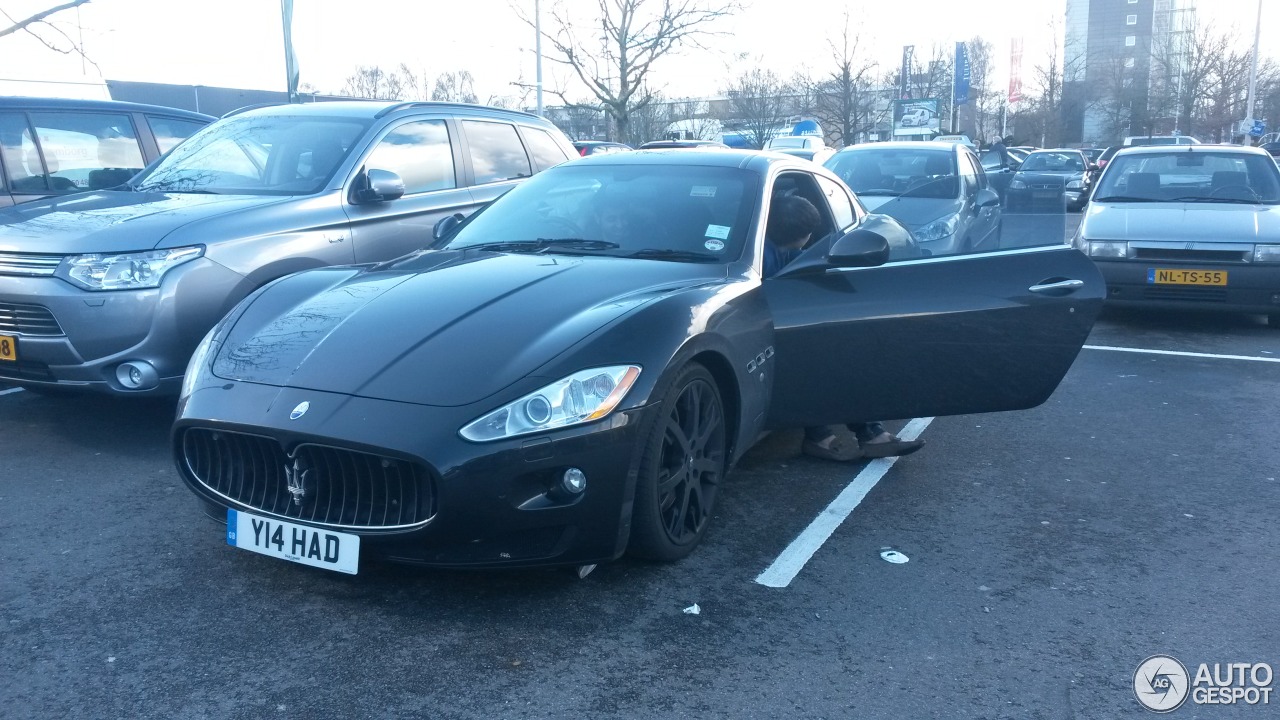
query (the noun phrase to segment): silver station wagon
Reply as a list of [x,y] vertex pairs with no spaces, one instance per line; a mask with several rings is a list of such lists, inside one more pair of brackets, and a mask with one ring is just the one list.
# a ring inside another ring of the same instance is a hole
[[230,308],[254,291],[289,273],[325,266],[386,261],[429,245],[435,223],[454,214],[468,214],[533,174],[577,155],[568,139],[548,121],[524,113],[476,106],[433,103],[335,102],[267,107],[234,113],[202,130],[123,186],[35,201],[0,211],[0,380],[39,390],[93,390],[119,394],[176,393],[191,354],[202,337]]
[[1197,145],[1171,146],[1129,147],[1117,153],[1103,171],[1072,243],[1095,260],[1107,282],[1107,301],[1111,304],[1264,314],[1273,328],[1280,328],[1280,168],[1262,149],[1236,146]]

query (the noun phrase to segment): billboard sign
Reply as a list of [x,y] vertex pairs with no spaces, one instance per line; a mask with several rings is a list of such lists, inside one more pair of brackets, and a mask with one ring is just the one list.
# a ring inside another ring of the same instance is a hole
[[894,135],[899,136],[930,136],[940,132],[940,119],[938,111],[938,100],[934,98],[895,101],[894,112]]

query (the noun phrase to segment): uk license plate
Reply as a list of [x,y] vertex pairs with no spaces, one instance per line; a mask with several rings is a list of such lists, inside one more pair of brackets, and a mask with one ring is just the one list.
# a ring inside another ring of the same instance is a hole
[[17,337],[6,335],[0,335],[0,361],[17,362],[18,358],[17,353]]
[[360,536],[315,528],[227,509],[227,544],[239,548],[265,555],[324,569],[351,574],[357,574]]
[[1148,268],[1148,284],[1166,284],[1216,286],[1226,286],[1228,282],[1228,271],[1217,271],[1193,269]]

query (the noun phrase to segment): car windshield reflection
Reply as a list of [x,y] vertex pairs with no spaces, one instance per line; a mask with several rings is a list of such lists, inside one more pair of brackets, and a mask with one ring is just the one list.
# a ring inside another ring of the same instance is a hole
[[755,175],[735,168],[655,165],[574,164],[552,168],[514,189],[463,226],[446,246],[451,249],[480,248],[503,252],[616,256],[674,262],[727,262],[741,257],[758,191]]
[[837,174],[858,196],[902,196],[936,198],[955,198],[958,194],[959,186],[954,152],[949,149],[887,149],[869,148],[839,153],[827,162],[827,167]]
[[1099,202],[1202,202],[1280,204],[1280,172],[1271,158],[1261,155],[1232,152],[1192,152],[1172,149],[1168,152],[1119,154],[1108,164],[1093,198]]
[[368,123],[361,120],[287,116],[244,116],[226,119],[209,126],[178,146],[152,170],[134,180],[133,189],[148,192],[197,193],[255,195],[300,195],[315,193],[325,186]]

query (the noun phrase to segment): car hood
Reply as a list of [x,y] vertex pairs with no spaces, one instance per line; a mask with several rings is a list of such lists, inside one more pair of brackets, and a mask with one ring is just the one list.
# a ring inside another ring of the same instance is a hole
[[877,196],[859,196],[859,199],[868,212],[886,215],[892,217],[913,230],[936,220],[960,212],[960,199]]
[[1275,206],[1232,204],[1180,203],[1100,203],[1095,201],[1089,204],[1081,229],[1084,238],[1100,240],[1135,241],[1254,242],[1260,239],[1270,240],[1280,236],[1280,209]]
[[226,379],[438,406],[458,406],[478,402],[523,378],[612,321],[665,294],[725,279],[725,266],[614,258],[492,253],[488,251],[449,250],[425,253],[410,260],[363,270],[355,268],[322,269],[289,276],[256,298],[226,335],[213,365],[214,374]]
[[0,251],[60,254],[120,252],[151,249],[161,245],[166,236],[189,223],[286,200],[279,196],[262,196],[114,191],[98,191],[41,200],[0,210]]

